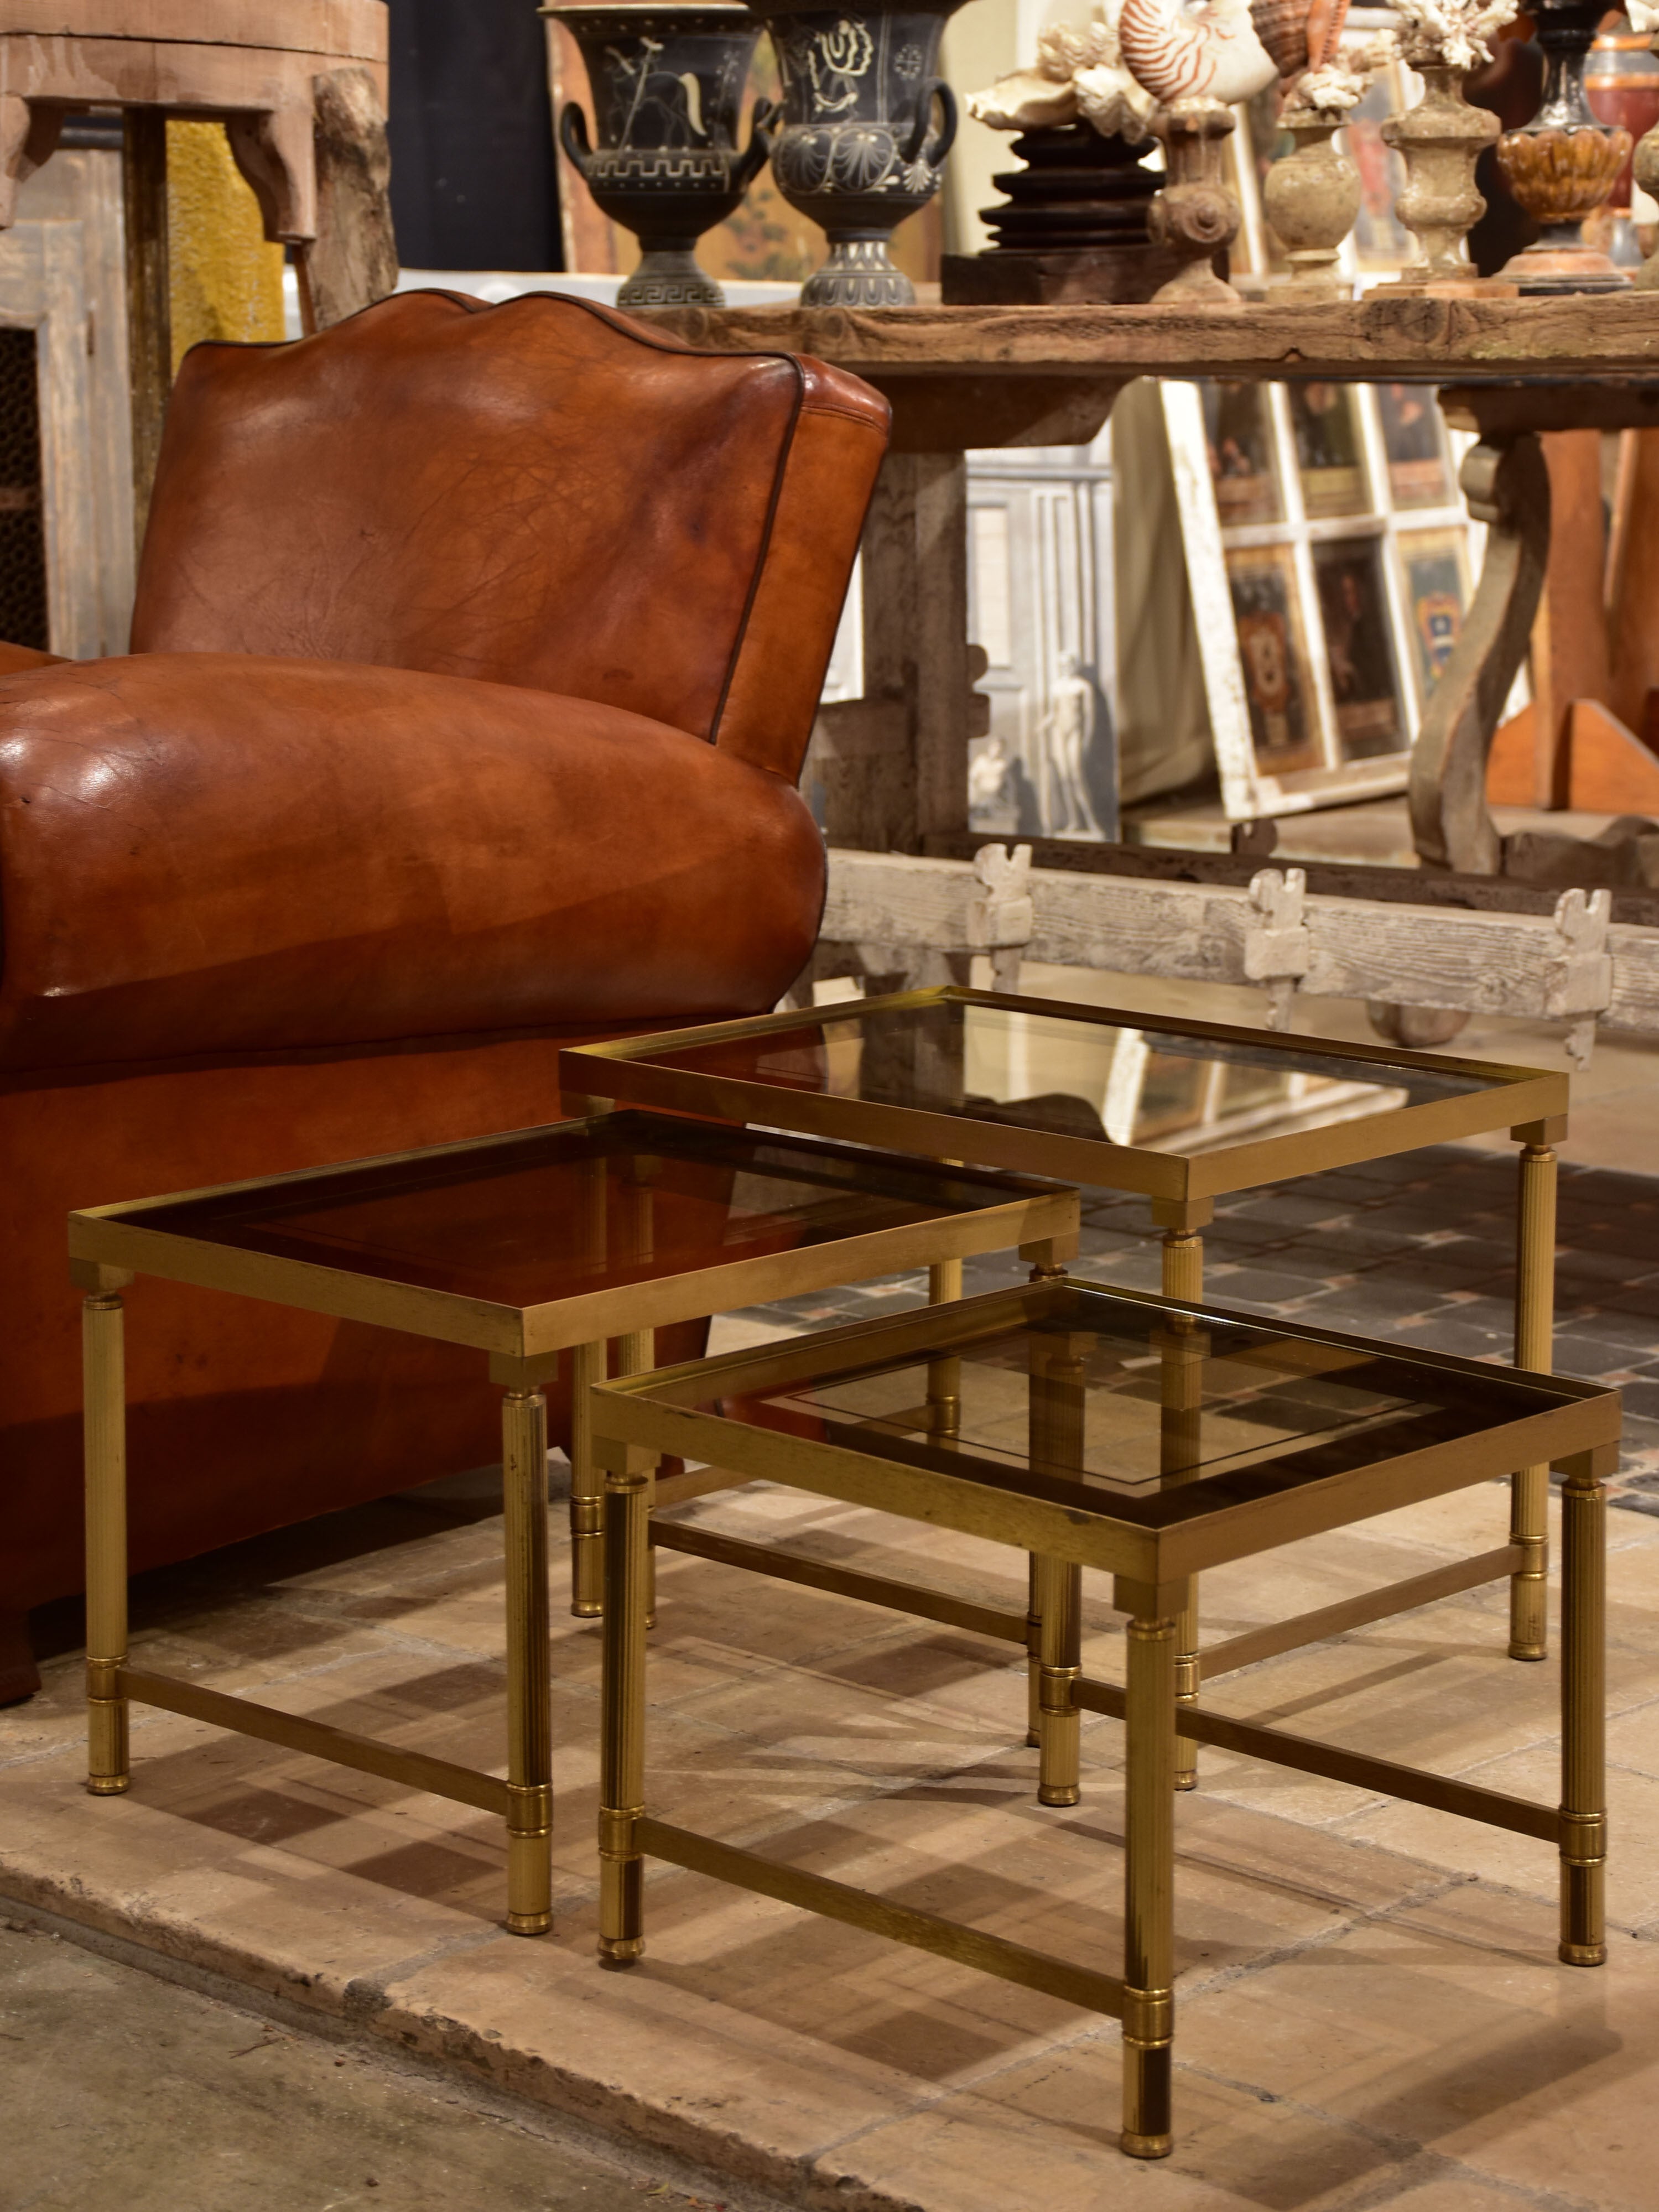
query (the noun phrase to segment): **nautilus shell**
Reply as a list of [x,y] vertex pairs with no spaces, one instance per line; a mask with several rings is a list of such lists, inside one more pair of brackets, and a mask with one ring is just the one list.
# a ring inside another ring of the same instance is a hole
[[1246,0],[1197,0],[1197,4],[1185,4],[1183,0],[1125,0],[1118,29],[1123,58],[1138,82],[1165,106],[1200,99],[1230,105],[1249,100],[1276,80],[1279,70],[1257,35]]
[[1249,0],[1250,14],[1258,37],[1277,66],[1281,82],[1287,82],[1308,70],[1326,67],[1338,58],[1341,32],[1348,12],[1348,0]]

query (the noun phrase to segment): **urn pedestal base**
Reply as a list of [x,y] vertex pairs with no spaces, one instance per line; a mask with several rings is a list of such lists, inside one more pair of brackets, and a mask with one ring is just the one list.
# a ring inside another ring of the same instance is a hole
[[1024,131],[1011,149],[1024,166],[994,176],[1006,199],[980,212],[996,242],[977,255],[946,255],[940,270],[945,305],[1146,304],[1187,264],[1185,253],[1152,244],[1150,210],[1164,179],[1142,164],[1152,142],[1132,144],[1120,136],[1103,136],[1085,123]]
[[1148,303],[1188,264],[1186,254],[1146,242],[1140,245],[1035,250],[990,249],[975,255],[945,255],[941,262],[941,301],[946,306],[1029,306]]

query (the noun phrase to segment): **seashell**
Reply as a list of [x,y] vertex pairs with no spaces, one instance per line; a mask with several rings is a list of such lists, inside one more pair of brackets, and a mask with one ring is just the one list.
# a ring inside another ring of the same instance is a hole
[[1246,0],[1200,0],[1189,6],[1182,0],[1126,0],[1118,25],[1123,58],[1138,82],[1165,106],[1202,99],[1231,106],[1249,100],[1276,81],[1278,68],[1257,36]]
[[1260,40],[1275,64],[1281,81],[1297,75],[1309,64],[1310,0],[1250,0],[1250,16]]
[[1120,136],[1131,145],[1145,142],[1151,135],[1151,124],[1158,103],[1125,68],[1100,65],[1079,70],[1073,80],[1079,114],[1103,137]]
[[1070,76],[1059,80],[1040,70],[1024,70],[1006,76],[988,89],[969,95],[966,105],[970,117],[999,131],[1020,131],[1070,124],[1077,118],[1078,97]]
[[1349,0],[1312,0],[1306,18],[1306,54],[1308,67],[1316,70],[1329,66],[1339,60],[1341,36],[1348,13]]

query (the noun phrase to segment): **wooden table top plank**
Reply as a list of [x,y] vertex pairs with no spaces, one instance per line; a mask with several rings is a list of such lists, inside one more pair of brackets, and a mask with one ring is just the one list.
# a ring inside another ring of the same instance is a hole
[[881,382],[992,374],[1000,380],[1089,375],[1119,383],[1138,374],[1183,374],[1238,380],[1287,378],[1473,383],[1540,378],[1571,383],[1659,382],[1659,292],[1523,299],[1448,298],[1376,291],[1362,301],[1304,306],[1247,305],[1237,315],[1147,306],[935,307],[874,309],[769,307],[653,310],[647,319],[697,346],[722,350],[780,349],[811,354]]

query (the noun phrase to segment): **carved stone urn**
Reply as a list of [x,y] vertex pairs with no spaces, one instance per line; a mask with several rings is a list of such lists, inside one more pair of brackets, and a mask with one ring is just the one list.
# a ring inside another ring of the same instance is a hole
[[1580,225],[1606,203],[1632,149],[1629,131],[1599,120],[1588,105],[1583,82],[1584,66],[1602,11],[1594,0],[1533,0],[1538,41],[1545,54],[1547,70],[1542,103],[1530,124],[1503,135],[1497,149],[1499,164],[1516,201],[1542,226],[1539,240],[1510,261],[1502,274],[1517,283],[1522,294],[1611,291],[1626,289],[1631,279],[1607,256],[1585,243]]
[[907,0],[890,9],[873,0],[843,11],[823,7],[820,0],[750,0],[756,15],[765,21],[776,51],[783,88],[783,120],[772,152],[773,173],[785,201],[823,229],[831,245],[829,258],[802,288],[801,302],[808,306],[881,307],[914,303],[915,289],[891,261],[888,245],[894,229],[935,195],[957,125],[956,98],[935,71],[945,21],[964,0]]
[[1489,294],[1512,289],[1480,280],[1467,252],[1466,234],[1484,212],[1486,203],[1474,184],[1474,167],[1482,150],[1500,137],[1502,127],[1496,115],[1471,106],[1463,97],[1464,70],[1441,59],[1419,58],[1407,48],[1407,56],[1424,80],[1425,92],[1418,106],[1382,123],[1380,136],[1403,156],[1408,179],[1395,202],[1397,218],[1416,237],[1423,258],[1382,289]]
[[1328,301],[1350,297],[1351,287],[1338,270],[1340,250],[1357,219],[1361,202],[1361,182],[1357,167],[1334,143],[1347,118],[1343,112],[1292,106],[1281,114],[1281,127],[1294,138],[1294,152],[1269,166],[1262,185],[1264,209],[1272,228],[1286,249],[1291,273],[1271,287],[1271,299],[1288,304]]
[[602,212],[638,237],[642,258],[617,293],[621,307],[724,304],[724,293],[695,261],[696,240],[734,212],[770,150],[768,126],[776,112],[770,102],[757,102],[747,149],[738,149],[738,112],[760,27],[744,5],[652,5],[618,2],[611,5],[555,4],[540,10],[570,28],[586,63],[595,111],[598,145],[590,147],[582,109],[568,103],[559,119],[560,143]]

